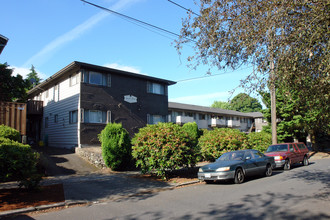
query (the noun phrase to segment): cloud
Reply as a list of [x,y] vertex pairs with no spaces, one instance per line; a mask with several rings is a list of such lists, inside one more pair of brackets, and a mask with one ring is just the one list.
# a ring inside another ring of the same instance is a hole
[[215,101],[228,101],[229,96],[230,96],[229,92],[215,92],[217,93],[213,93],[198,95],[190,96],[186,96],[174,98],[169,98],[169,101],[172,102],[177,102],[181,103],[198,105],[205,106],[209,106]]
[[[46,62],[57,49],[67,43],[74,40],[79,37],[94,26],[105,18],[110,15],[110,13],[103,11],[101,11],[84,22],[66,33],[58,37],[54,40],[52,41],[43,48],[37,53],[26,61],[23,65],[23,67],[27,67],[32,64],[36,64],[36,62],[39,66],[43,63]],[[133,1],[131,0],[120,0],[109,9],[116,11],[121,10],[125,7],[129,6],[129,5],[138,1],[138,0]],[[88,7],[92,7],[93,6],[87,5]]]
[[146,74],[141,73],[141,70],[136,67],[127,66],[121,65],[117,63],[113,63],[109,64],[106,64],[103,66],[111,68],[125,71],[134,73],[146,75]]
[[[22,76],[24,80],[26,77],[27,79],[27,75],[31,72],[30,69],[31,68],[27,68],[11,66],[10,67],[13,71],[13,76],[17,76],[18,74]],[[35,70],[38,74],[39,78],[41,78],[43,80],[47,78],[48,78],[46,74],[42,73],[36,69]]]

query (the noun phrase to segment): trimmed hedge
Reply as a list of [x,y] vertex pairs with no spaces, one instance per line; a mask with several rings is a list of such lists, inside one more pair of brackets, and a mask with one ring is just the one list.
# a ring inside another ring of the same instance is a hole
[[188,133],[177,124],[169,123],[159,123],[154,125],[148,125],[145,127],[140,129],[139,131],[132,140],[133,148],[132,156],[136,159],[136,166],[140,166],[143,174],[144,173],[155,171],[157,175],[166,178],[167,172],[183,167],[195,166],[197,155],[199,151],[198,146],[193,144],[192,140]]
[[101,143],[102,149],[102,156],[107,167],[109,167],[113,170],[124,170],[130,164],[131,160],[131,147],[130,138],[127,130],[123,128],[121,124],[114,123],[110,123],[106,125],[106,126],[99,135],[99,139]]
[[10,139],[14,141],[20,142],[20,134],[18,130],[17,132],[17,130],[5,125],[0,125],[0,137],[6,138]]
[[243,133],[236,129],[224,128],[215,128],[214,130],[208,131],[204,131],[204,133],[199,139],[199,145],[201,149],[201,154],[204,160],[209,161],[214,161],[224,153],[230,151],[238,150],[247,148],[248,146],[247,140],[247,136]]
[[41,179],[41,175],[37,171],[37,164],[39,160],[39,154],[33,151],[29,145],[25,145],[6,138],[0,138],[0,182],[11,181],[19,181],[19,185],[20,187],[24,186],[25,188],[32,189],[37,188]]

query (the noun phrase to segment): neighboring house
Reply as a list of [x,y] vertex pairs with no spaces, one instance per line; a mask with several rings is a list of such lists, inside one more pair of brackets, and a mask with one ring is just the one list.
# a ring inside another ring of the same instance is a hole
[[264,124],[263,117],[262,113],[258,112],[248,113],[244,113],[232,110],[227,110],[215,108],[193,105],[171,102],[169,102],[169,115],[168,121],[182,125],[188,122],[196,122],[200,129],[208,129],[216,127],[223,127],[234,128],[238,129],[243,132],[260,132]]
[[9,39],[0,34],[0,54],[1,54]]
[[108,122],[122,123],[123,127],[129,132],[131,136],[147,124],[153,124],[159,122],[165,122],[168,114],[168,86],[175,84],[175,82],[148,76],[75,61],[68,65],[40,84],[36,86],[28,92],[29,104],[34,103],[40,105],[41,100],[43,109],[41,114],[28,115],[28,120],[29,138],[35,141],[43,140],[49,146],[68,148],[99,145],[98,135]]

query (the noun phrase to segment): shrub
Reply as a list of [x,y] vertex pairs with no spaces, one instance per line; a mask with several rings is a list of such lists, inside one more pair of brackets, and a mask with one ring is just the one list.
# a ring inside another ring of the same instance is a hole
[[248,143],[250,148],[258,150],[261,152],[264,152],[268,147],[268,146],[272,144],[272,136],[270,133],[264,132],[252,132],[254,133],[249,133],[247,137],[248,139]]
[[214,161],[224,153],[228,151],[243,149],[247,147],[247,138],[245,134],[236,129],[224,128],[216,128],[213,130],[204,132],[204,133],[199,139],[199,145],[201,149],[201,153],[204,160],[210,161]]
[[109,167],[114,170],[122,170],[126,168],[130,164],[131,160],[131,147],[130,138],[127,130],[123,128],[121,124],[113,123],[108,123],[99,135],[99,139],[101,143],[102,149],[102,156],[107,167]]
[[183,167],[195,166],[196,162],[196,157],[198,150],[196,146],[194,146],[188,133],[178,125],[171,123],[159,123],[155,125],[148,125],[140,130],[132,140],[133,148],[132,156],[136,159],[136,165],[141,167],[142,173],[145,173],[155,171],[157,175],[166,178],[167,171],[171,171]]
[[197,126],[196,122],[188,122],[190,123],[185,123],[182,127],[183,130],[186,131],[191,139],[192,143],[195,145],[197,145],[199,136],[199,132],[198,125]]
[[19,187],[25,186],[23,187],[30,189],[34,189],[38,187],[41,179],[42,175],[38,174],[37,169],[37,165],[39,158],[39,154],[33,151],[29,145],[25,145],[11,140],[10,139],[0,138],[0,182],[8,181],[12,181],[14,180],[19,181]]
[[18,130],[17,132],[17,130],[5,125],[0,125],[0,137],[11,139],[11,140],[19,142],[20,140],[20,134]]

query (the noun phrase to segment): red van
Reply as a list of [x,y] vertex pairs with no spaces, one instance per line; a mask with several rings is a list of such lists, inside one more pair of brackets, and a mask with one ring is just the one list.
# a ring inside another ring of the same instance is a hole
[[305,144],[301,142],[297,143],[284,143],[272,145],[269,146],[265,152],[265,155],[274,157],[276,165],[276,167],[281,167],[285,169],[283,170],[290,170],[292,164],[298,163],[302,162],[301,163],[306,166],[309,164],[308,158],[309,160],[309,151]]

